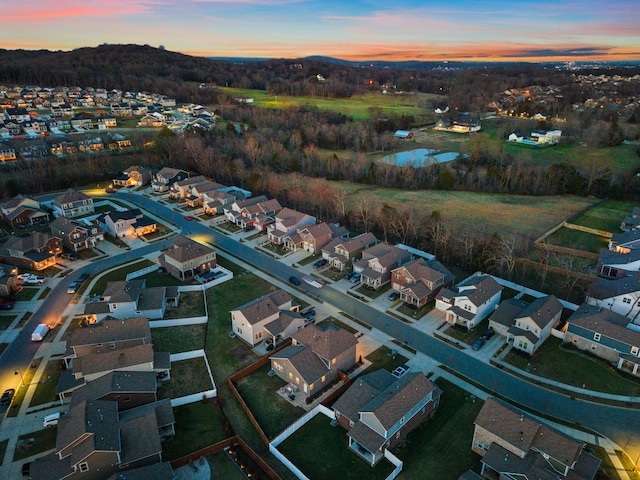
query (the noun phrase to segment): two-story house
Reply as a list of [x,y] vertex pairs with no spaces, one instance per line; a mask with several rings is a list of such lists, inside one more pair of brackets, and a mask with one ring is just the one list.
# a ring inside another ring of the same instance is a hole
[[242,208],[240,212],[241,221],[236,225],[244,227],[252,226],[261,231],[264,231],[278,221],[278,216],[285,210],[276,199],[265,200],[265,201],[256,203],[252,205],[247,205]]
[[224,209],[237,201],[246,199],[245,197],[238,192],[229,192],[221,190],[205,191],[202,196],[202,205],[204,213],[211,215],[216,215],[224,213]]
[[356,379],[346,392],[334,403],[333,407],[338,423],[346,429],[349,440],[349,449],[373,466],[384,457],[384,451],[395,447],[410,432],[431,416],[438,407],[442,391],[421,372],[408,372],[399,379],[386,370],[380,369]]
[[220,190],[221,188],[225,188],[225,186],[216,182],[212,181],[206,181],[192,186],[185,199],[188,206],[195,208],[202,206],[204,201],[204,196],[206,193],[213,192]]
[[460,325],[470,330],[491,313],[499,303],[503,287],[494,280],[490,275],[482,274],[478,272],[451,288],[442,289],[436,297],[435,309],[445,312],[447,322],[452,325]]
[[201,175],[195,175],[197,176],[190,177],[174,182],[170,189],[170,197],[178,200],[183,201],[189,196],[192,188],[196,185],[201,183],[210,182],[207,178]]
[[157,231],[157,221],[146,217],[138,208],[121,211],[113,211],[100,215],[96,220],[102,229],[106,232],[118,238],[122,238],[128,236],[143,236]]
[[162,449],[161,442],[173,436],[175,420],[169,399],[162,401],[119,412],[117,402],[101,400],[83,401],[72,406],[66,415],[59,420],[55,451],[34,461],[31,465],[30,475],[33,480],[103,480],[114,474],[125,475],[125,470],[139,468],[162,462]]
[[305,213],[296,211],[286,207],[275,214],[273,218],[273,223],[267,226],[268,239],[272,244],[282,245],[290,251],[295,251],[302,246],[302,239],[298,232],[302,229],[316,224],[316,218]]
[[625,217],[621,223],[620,228],[623,231],[628,231],[633,230],[640,227],[640,207],[634,207],[631,214]]
[[241,211],[246,207],[260,203],[268,200],[265,195],[259,195],[261,196],[246,198],[241,198],[225,206],[223,210],[228,221],[242,228],[246,226],[244,223],[244,218],[241,214]]
[[321,394],[323,389],[334,381],[338,371],[347,371],[356,364],[356,349],[358,341],[354,334],[331,325],[323,328],[310,324],[309,326],[297,332],[292,335],[292,345],[271,356],[271,367],[277,376],[289,384],[291,391],[301,395],[307,400]]
[[135,280],[109,282],[102,296],[98,297],[98,301],[93,301],[85,304],[83,316],[87,322],[92,323],[98,322],[109,316],[121,319],[136,316],[145,316],[152,319],[162,319],[168,305],[177,305],[179,297],[178,287],[154,287],[146,288],[144,279],[133,279]]
[[585,302],[593,306],[603,307],[625,316],[634,322],[640,320],[640,272],[628,272],[626,276],[615,279],[601,279],[593,282],[589,286]]
[[167,167],[163,167],[154,177],[152,181],[152,188],[155,193],[167,193],[172,185],[176,182],[183,180],[189,177],[189,173],[183,170]]
[[187,281],[192,279],[196,276],[208,273],[211,269],[216,267],[217,263],[216,253],[214,249],[183,236],[179,236],[174,242],[172,247],[162,252],[158,259],[159,263],[173,276],[183,281]]
[[490,396],[483,405],[474,422],[474,432],[471,449],[482,457],[482,478],[544,478],[562,480],[593,480],[600,465],[600,460],[587,452],[583,444],[532,417],[528,414]]
[[49,220],[49,214],[43,211],[40,207],[40,203],[35,200],[19,194],[18,195],[0,205],[0,216],[14,228],[29,226]]
[[391,280],[391,274],[392,270],[412,261],[412,255],[409,251],[390,245],[384,243],[380,243],[362,251],[362,258],[353,263],[354,272],[361,273],[360,282],[361,284],[377,290]]
[[563,307],[559,300],[553,295],[549,295],[538,298],[522,309],[507,332],[507,341],[512,342],[514,348],[531,355],[537,350],[550,335],[553,328],[557,326],[560,321]]
[[308,226],[301,228],[298,232],[300,239],[301,248],[306,251],[316,255],[321,253],[322,248],[335,238],[344,239],[349,233],[347,229],[337,224],[329,224],[322,222],[317,224]]
[[391,277],[392,289],[399,292],[400,300],[410,305],[420,308],[433,299],[441,289],[452,285],[455,280],[455,276],[439,262],[435,260],[427,260],[421,258],[406,264],[391,271]]
[[129,167],[123,171],[123,178],[116,183],[115,178],[113,182],[115,186],[140,186],[147,185],[151,182],[152,176],[152,168],[136,165]]
[[363,251],[379,243],[378,239],[371,233],[365,233],[353,238],[335,238],[327,244],[321,249],[323,259],[328,260],[330,266],[336,270],[343,271],[352,265],[352,262],[360,258]]
[[52,202],[53,211],[55,216],[61,216],[69,218],[95,213],[93,199],[82,192],[70,188],[62,194],[54,198]]
[[42,270],[57,264],[57,255],[62,252],[62,242],[61,238],[40,232],[35,232],[24,237],[10,236],[2,247],[0,247],[0,261],[6,263],[34,270]]
[[[298,307],[293,305],[291,296],[282,289],[251,301],[231,311],[232,330],[241,339],[253,347],[268,338],[274,340],[279,343],[301,328],[305,323],[303,318],[297,314]],[[281,333],[272,334],[278,329]],[[281,338],[274,338],[279,334]],[[272,331],[268,331],[268,325]]]
[[88,225],[80,221],[74,220],[64,217],[58,217],[50,224],[52,234],[62,239],[63,245],[72,252],[77,252],[95,247],[97,242],[104,240],[104,233],[100,227],[96,225]]
[[608,361],[619,369],[635,376],[640,376],[640,326],[631,322],[624,316],[607,309],[583,303],[569,318],[563,328],[564,336],[563,342],[568,343],[576,347]]

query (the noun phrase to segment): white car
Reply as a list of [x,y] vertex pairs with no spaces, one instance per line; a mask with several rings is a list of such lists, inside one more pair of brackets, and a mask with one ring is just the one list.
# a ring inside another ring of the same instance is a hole
[[22,280],[23,283],[30,284],[43,284],[45,280],[45,277],[27,273],[23,274],[18,275],[18,279]]

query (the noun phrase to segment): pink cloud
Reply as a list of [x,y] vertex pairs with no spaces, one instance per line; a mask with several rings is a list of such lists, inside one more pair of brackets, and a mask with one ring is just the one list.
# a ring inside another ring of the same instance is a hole
[[4,21],[33,21],[79,17],[103,17],[144,12],[146,8],[144,4],[133,1],[119,0],[91,1],[74,0],[61,2],[57,4],[48,0],[36,0],[36,6],[33,1],[26,5],[11,5],[4,7],[2,15]]

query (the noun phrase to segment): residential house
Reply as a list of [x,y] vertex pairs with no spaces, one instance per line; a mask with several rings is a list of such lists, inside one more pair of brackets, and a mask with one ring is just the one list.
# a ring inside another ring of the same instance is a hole
[[221,190],[214,190],[202,193],[201,202],[204,212],[205,213],[211,215],[216,215],[224,213],[225,208],[237,201],[246,199],[240,192],[229,192]]
[[[304,319],[299,315],[291,315],[297,313],[298,307],[293,305],[292,298],[288,293],[282,290],[277,290],[269,294],[253,300],[231,311],[232,330],[241,339],[253,347],[267,338],[274,340],[278,343],[287,338],[305,324]],[[266,327],[281,329],[280,338],[276,338]]]
[[22,288],[21,283],[17,280],[18,267],[8,265],[0,264],[0,296],[4,297],[11,296]]
[[95,152],[99,151],[104,150],[104,143],[101,137],[94,137],[92,138],[87,138],[83,139],[78,142],[78,149],[83,152]]
[[189,177],[189,173],[183,170],[167,167],[163,167],[155,176],[152,182],[152,188],[155,193],[166,193],[175,182],[183,180]]
[[197,175],[197,176],[185,178],[186,179],[177,181],[171,186],[170,191],[170,197],[178,200],[183,201],[189,196],[192,188],[197,184],[209,182],[207,178],[201,175]]
[[42,270],[57,264],[57,255],[62,252],[62,242],[61,238],[41,232],[35,232],[24,237],[10,236],[2,247],[0,247],[0,261],[6,263],[34,270]]
[[333,407],[338,423],[346,429],[349,440],[349,449],[373,466],[384,457],[384,451],[395,447],[405,438],[407,434],[433,415],[434,411],[438,408],[442,391],[421,372],[410,372],[398,379],[386,370],[380,369],[356,379],[346,392],[334,403]]
[[609,279],[600,279],[594,282],[589,286],[585,302],[598,307],[603,307],[625,316],[635,322],[640,318],[640,272],[628,272],[626,276],[611,280]]
[[640,226],[640,207],[634,207],[632,211],[631,215],[625,217],[621,223],[620,228],[623,231],[627,231],[634,230]]
[[300,394],[306,399],[310,399],[321,394],[326,387],[332,384],[338,375],[338,371],[344,372],[352,368],[356,363],[356,347],[358,342],[355,335],[343,329],[330,325],[322,328],[310,323],[309,326],[297,332],[292,335],[292,345],[271,356],[271,367],[277,376],[288,383],[288,390],[295,395]]
[[108,213],[100,215],[96,220],[104,231],[118,238],[122,238],[128,236],[143,236],[157,231],[157,221],[146,217],[138,208],[122,211],[112,211]]
[[445,312],[447,322],[452,325],[460,325],[468,329],[472,328],[489,315],[499,303],[503,287],[494,280],[490,275],[482,274],[478,272],[451,288],[442,289],[436,297],[436,309]]
[[469,114],[460,113],[451,120],[447,118],[439,118],[436,123],[435,129],[459,133],[473,133],[481,130],[481,124],[478,118]]
[[96,225],[88,225],[79,221],[63,217],[58,217],[50,225],[53,235],[61,238],[64,246],[72,252],[76,252],[89,249],[95,247],[97,242],[104,240],[104,233],[102,229]]
[[191,187],[189,193],[185,199],[187,205],[193,208],[199,207],[203,205],[203,198],[206,192],[213,192],[217,191],[222,188],[225,188],[225,186],[216,182],[210,181],[205,181],[205,182],[197,184]]
[[151,114],[147,113],[138,121],[138,127],[151,128],[158,128],[162,127],[166,125],[164,115],[158,114]]
[[332,268],[343,271],[349,267],[353,261],[359,259],[364,250],[378,244],[378,239],[371,233],[365,233],[353,238],[337,238],[332,240],[322,248],[322,257],[327,260]]
[[164,462],[127,470],[112,475],[106,480],[145,480],[149,479],[158,480],[176,480],[176,475],[169,461],[164,461]]
[[93,128],[93,117],[87,116],[77,115],[70,119],[71,126],[78,131],[89,130]]
[[413,256],[409,251],[390,245],[384,243],[380,243],[362,251],[362,258],[353,263],[354,272],[361,273],[360,282],[361,284],[377,290],[391,280],[391,274],[392,270],[411,261]]
[[494,311],[490,314],[488,326],[497,334],[505,337],[509,337],[509,330],[515,323],[516,319],[520,314],[530,303],[514,298],[510,298],[501,302]]
[[96,379],[83,384],[73,391],[72,400],[74,405],[83,401],[100,400],[112,401],[117,403],[119,412],[157,401],[157,389],[158,385],[157,374],[152,371],[135,371],[119,370],[111,372]]
[[236,222],[237,225],[243,227],[252,226],[261,231],[265,231],[267,227],[272,225],[277,222],[278,216],[283,210],[279,202],[275,199],[271,199],[263,201],[244,205],[240,212],[239,221]]
[[116,117],[112,116],[104,116],[97,118],[97,124],[99,129],[102,129],[113,128],[117,127],[117,121]]
[[126,148],[133,146],[131,140],[127,138],[123,135],[118,133],[112,133],[107,133],[105,142],[109,150],[120,150]]
[[30,469],[30,477],[35,480],[102,480],[116,473],[123,474],[123,470],[129,468],[135,469],[162,462],[162,449],[161,442],[173,437],[175,420],[169,399],[120,412],[116,402],[100,400],[84,401],[75,405],[59,420],[55,451],[32,462]]
[[152,171],[150,167],[137,166],[131,166],[124,170],[123,174],[113,180],[113,185],[121,187],[132,186],[141,186],[149,184],[152,178]]
[[69,117],[73,116],[73,107],[67,103],[63,103],[57,104],[51,103],[51,117]]
[[636,249],[640,249],[640,230],[631,229],[633,230],[613,234],[608,243],[608,249],[620,253],[627,254]]
[[55,216],[61,216],[69,218],[85,215],[93,214],[95,211],[93,201],[93,199],[82,192],[70,188],[62,194],[54,198],[52,202],[53,211]]
[[145,316],[152,319],[162,319],[168,305],[177,305],[179,297],[178,287],[154,287],[146,288],[145,280],[135,279],[128,281],[109,282],[103,294],[95,301],[85,304],[84,319],[90,323],[100,321],[108,316],[122,319],[137,316]]
[[336,224],[328,224],[324,222],[306,226],[298,231],[301,241],[301,249],[316,255],[320,253],[322,248],[326,245],[334,238],[344,239],[349,233],[347,229]]
[[132,116],[133,114],[131,105],[127,103],[122,102],[120,103],[112,103],[110,106],[110,110],[112,115],[117,117],[120,116]]
[[242,228],[245,226],[245,218],[241,215],[241,211],[246,207],[254,205],[268,200],[264,194],[257,197],[245,198],[239,199],[229,204],[224,207],[224,213],[228,221]]
[[[602,277],[610,279],[624,278],[631,272],[640,271],[640,248],[629,249],[628,253],[623,253],[618,251],[606,249],[602,249],[599,254],[597,262],[597,266],[598,274]],[[640,230],[634,230],[631,232],[640,232]]]
[[257,224],[262,230],[266,226],[269,241],[274,244],[283,246],[290,251],[295,251],[302,247],[302,238],[299,232],[302,229],[316,224],[316,218],[305,213],[296,211],[286,207],[272,215],[273,221],[266,225],[267,222],[257,220]]
[[18,195],[0,205],[0,216],[14,228],[29,226],[49,220],[49,214],[40,209],[40,203],[35,200],[19,194]]
[[490,396],[484,403],[474,422],[474,432],[471,450],[481,456],[482,468],[481,473],[483,478],[519,478],[559,480],[593,480],[599,468],[600,460],[587,452],[583,444],[532,417],[528,414]]
[[640,378],[640,325],[630,322],[628,318],[605,308],[587,304],[583,304],[569,317],[563,328],[564,336],[563,342],[574,346],[591,354],[607,360],[617,368]]
[[16,156],[16,151],[14,147],[9,144],[4,143],[0,143],[0,162],[6,162],[15,161],[17,157]]
[[551,334],[551,330],[557,326],[560,321],[563,306],[554,295],[549,295],[538,298],[522,309],[520,313],[516,316],[514,323],[508,330],[507,341],[512,342],[514,348],[530,355],[534,353]]
[[455,276],[439,262],[435,260],[428,260],[420,258],[395,269],[391,270],[391,283],[392,289],[398,292],[400,296],[400,300],[410,305],[420,308],[430,301],[434,299],[438,292],[443,288],[451,286],[455,280]]
[[4,112],[4,114],[6,121],[15,121],[21,123],[30,121],[31,117],[28,111],[24,108],[7,108]]
[[190,239],[184,236],[180,236],[174,242],[172,247],[163,251],[158,259],[159,263],[173,276],[183,281],[187,281],[192,279],[197,276],[210,272],[217,264],[216,251],[212,248]]

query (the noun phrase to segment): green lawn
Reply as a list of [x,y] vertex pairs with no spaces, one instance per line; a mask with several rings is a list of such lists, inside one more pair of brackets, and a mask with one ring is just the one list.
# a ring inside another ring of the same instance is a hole
[[225,425],[226,421],[220,409],[209,403],[197,402],[174,408],[175,424],[176,433],[173,439],[162,444],[163,456],[170,460],[176,459],[229,437],[231,433]]
[[393,465],[384,459],[373,468],[348,448],[347,430],[340,426],[331,427],[329,418],[319,413],[315,417],[278,446],[279,451],[295,464],[310,480],[359,480],[363,479],[374,480],[381,480],[387,477],[393,469]]
[[329,317],[319,323],[321,323],[328,322],[353,334],[356,334],[358,331],[358,329],[352,327],[339,320],[334,318],[335,317]]
[[23,447],[17,446],[13,458],[14,462],[54,448],[56,444],[57,426],[52,426],[38,431],[23,435],[18,438],[18,442],[25,441],[25,445],[29,444],[29,439],[33,439],[33,442],[27,447]]
[[560,246],[588,252],[597,253],[602,249],[608,246],[609,239],[598,235],[562,227],[551,235],[545,239],[547,243]]
[[184,396],[209,390],[213,388],[205,362],[201,356],[195,358],[177,361],[171,363],[171,376],[170,380],[159,384],[158,389],[158,398],[178,398]]
[[458,326],[452,326],[447,329],[445,333],[450,336],[467,344],[470,345],[479,337],[480,337],[483,332],[487,330],[489,322],[488,316],[473,328],[467,331],[464,327]]
[[206,457],[214,477],[211,478],[229,480],[246,480],[246,476],[241,472],[231,458],[227,454],[224,450],[213,455]]
[[380,369],[384,369],[391,372],[397,367],[406,363],[409,359],[398,353],[393,354],[392,350],[385,346],[382,346],[369,354],[366,359],[373,363],[362,373],[364,374],[372,372]]
[[186,284],[177,278],[165,272],[157,271],[149,273],[138,278],[146,280],[146,287],[149,288],[153,287],[170,286],[181,286]]
[[6,330],[17,317],[17,315],[0,315],[0,330]]
[[205,316],[205,299],[202,291],[195,291],[193,292],[181,292],[180,295],[178,307],[171,307],[166,310],[164,317],[164,319],[174,319],[194,317]]
[[377,290],[366,288],[364,285],[356,289],[357,293],[373,299],[379,298],[382,295],[388,292],[391,288],[391,284],[387,282],[387,284],[382,286]]
[[179,353],[204,348],[206,329],[206,325],[202,324],[174,327],[152,328],[151,333],[155,351],[163,351],[172,353]]
[[0,464],[4,461],[4,457],[6,452],[6,449],[8,445],[8,439],[6,439],[0,442]]
[[615,233],[620,232],[620,225],[625,216],[630,215],[634,207],[637,206],[637,202],[612,200],[606,200],[606,201],[571,220],[572,223]]
[[64,368],[64,362],[61,360],[52,360],[47,363],[44,370],[41,378],[37,385],[33,396],[29,406],[31,407],[48,403],[56,400],[57,398],[56,392],[59,379]]
[[550,336],[531,358],[512,351],[505,357],[504,361],[518,368],[533,374],[570,385],[596,391],[627,396],[640,396],[640,383],[628,380],[617,373],[617,371],[606,362],[592,357],[576,349],[563,346],[561,340]]
[[16,301],[28,301],[32,300],[39,290],[39,287],[23,287],[22,291],[17,292],[15,296]]
[[277,393],[280,388],[287,384],[277,376],[269,376],[270,362],[259,369],[238,381],[236,388],[268,438],[273,438],[288,426],[305,413],[301,408],[295,407]]
[[399,478],[405,480],[455,480],[464,472],[470,469],[480,473],[480,456],[471,451],[471,447],[474,427],[473,423],[482,406],[482,401],[471,397],[468,393],[444,379],[438,379],[435,383],[443,390],[440,405],[432,419],[427,420],[407,436],[406,441],[393,452],[404,462],[403,471]]
[[421,318],[431,311],[435,308],[435,300],[432,300],[423,306],[418,309],[412,308],[404,302],[397,308],[398,312],[411,317],[417,320]]
[[95,283],[90,293],[91,294],[102,294],[106,288],[108,282],[125,280],[127,274],[136,271],[154,264],[155,263],[146,259],[126,264],[119,268],[108,272],[100,276]]
[[45,288],[38,297],[38,300],[41,300],[45,298],[50,293],[51,289],[50,287],[45,287]]

